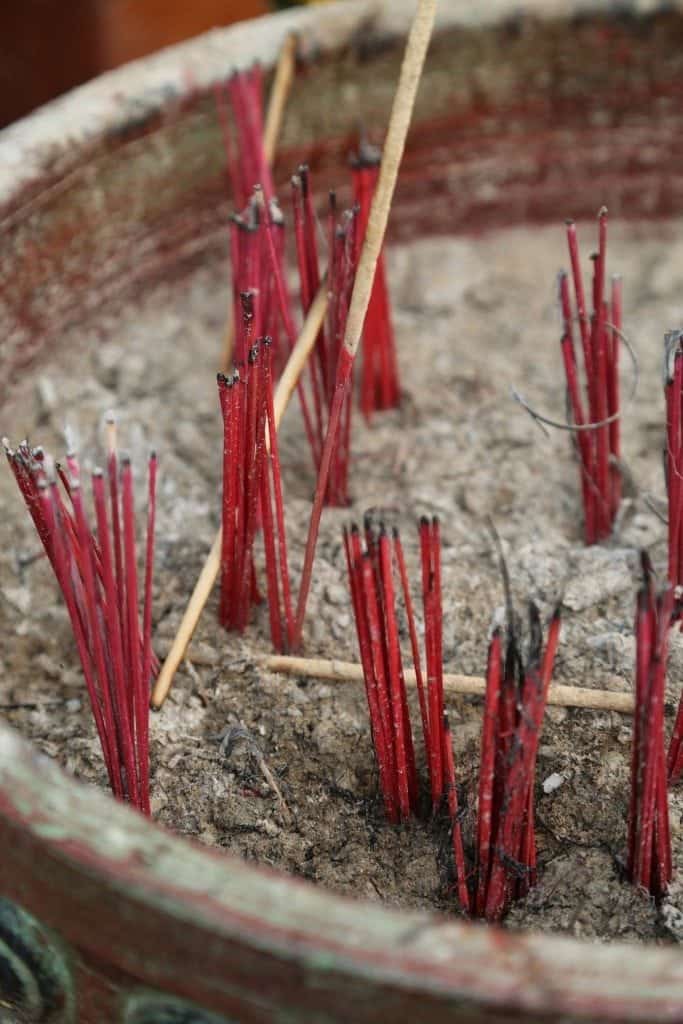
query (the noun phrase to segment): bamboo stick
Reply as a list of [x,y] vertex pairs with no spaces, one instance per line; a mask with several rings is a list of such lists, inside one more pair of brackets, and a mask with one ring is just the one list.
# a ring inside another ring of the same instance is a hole
[[294,33],[289,33],[283,43],[279,55],[265,119],[263,142],[264,153],[268,163],[272,164],[274,159],[278,140],[284,116],[284,112],[294,78],[296,68],[297,38]]
[[[267,670],[276,673],[330,681],[363,681],[363,672],[361,664],[346,661],[273,655],[265,658],[262,664]],[[634,698],[632,693],[607,691],[567,685],[552,684],[549,691],[548,703],[555,706],[583,708],[632,714],[634,709]],[[481,677],[444,673],[444,690],[448,693],[483,697],[485,692],[485,680]],[[416,679],[414,670],[405,670],[405,681],[415,686]]]
[[[213,543],[195,586],[175,637],[157,678],[152,694],[151,705],[154,710],[159,710],[168,695],[174,676],[187,648],[220,570],[222,531],[220,527]],[[328,299],[326,278],[323,280],[315,299],[309,310],[301,332],[278,383],[274,398],[275,421],[278,426],[316,340],[326,312]]]
[[301,644],[307,601],[310,588],[315,551],[333,451],[337,441],[344,390],[350,378],[354,359],[359,346],[378,261],[381,252],[393,196],[417,93],[436,15],[437,0],[418,0],[417,9],[410,29],[385,139],[377,184],[371,206],[364,240],[355,277],[342,348],[337,369],[335,396],[330,412],[309,526],[296,613],[294,648]]

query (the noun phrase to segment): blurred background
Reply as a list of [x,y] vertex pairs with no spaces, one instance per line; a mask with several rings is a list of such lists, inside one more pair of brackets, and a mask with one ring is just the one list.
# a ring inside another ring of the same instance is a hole
[[269,13],[280,8],[295,6],[294,0],[163,0],[0,0],[0,128],[28,113],[43,103],[104,71],[212,28]]

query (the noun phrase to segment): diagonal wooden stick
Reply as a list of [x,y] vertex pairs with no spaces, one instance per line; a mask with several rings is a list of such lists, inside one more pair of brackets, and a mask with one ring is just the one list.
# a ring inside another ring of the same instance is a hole
[[[219,529],[200,574],[168,654],[157,678],[151,700],[152,708],[158,711],[166,698],[176,671],[183,657],[220,570],[222,530]],[[328,300],[327,282],[324,278],[318,292],[309,310],[301,332],[278,383],[274,398],[275,421],[278,426],[319,333],[326,312]]]
[[[297,38],[294,33],[289,33],[282,45],[279,55],[265,119],[263,139],[263,148],[267,164],[272,165],[281,128],[286,105],[294,78],[296,68]],[[234,342],[235,327],[231,308],[224,335],[220,369],[225,374],[230,372]]]
[[300,647],[307,601],[310,588],[315,551],[332,457],[337,442],[344,394],[351,378],[353,364],[359,345],[381,250],[410,122],[435,19],[437,0],[418,0],[417,10],[409,33],[385,139],[376,190],[374,194],[353,288],[343,343],[337,368],[334,399],[330,410],[310,520],[296,614],[294,648]]
[[[363,681],[363,670],[360,664],[345,661],[272,655],[263,659],[262,666],[271,672],[329,681]],[[625,714],[632,714],[634,710],[634,698],[631,693],[607,691],[574,686],[554,684],[549,689],[548,704],[557,706],[616,711]],[[485,680],[479,677],[445,673],[443,677],[445,691],[454,694],[481,696],[485,694]],[[415,672],[408,669],[405,673],[405,680],[415,686]]]
[[273,163],[286,105],[294,78],[296,67],[297,45],[297,36],[293,33],[289,33],[283,43],[279,55],[269,100],[264,127],[263,144],[265,158],[269,165]]

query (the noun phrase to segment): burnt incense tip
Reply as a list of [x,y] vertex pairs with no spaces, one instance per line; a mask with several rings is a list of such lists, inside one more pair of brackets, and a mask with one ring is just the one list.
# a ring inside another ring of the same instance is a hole
[[425,528],[429,526],[429,520],[428,516],[424,515],[420,517],[419,524],[421,528]]
[[433,527],[437,527],[440,525],[440,521],[438,515],[436,515],[436,514],[432,516],[432,525]]
[[564,222],[566,227],[573,227],[575,226],[575,222],[573,218],[566,218]]
[[369,142],[366,138],[362,136],[359,143],[357,152],[351,155],[350,160],[351,168],[359,170],[372,168],[378,166],[381,162],[381,149]]
[[269,202],[268,206],[270,219],[272,224],[278,227],[283,226],[285,221],[284,215],[276,197],[272,197]]
[[95,466],[92,472],[92,477],[95,479],[101,479],[104,475],[101,467]]
[[149,461],[152,462],[156,462],[157,460],[157,451],[153,448],[150,452],[149,457]]
[[640,555],[641,571],[646,582],[652,574],[653,570],[651,559],[647,550],[642,548]]
[[351,524],[350,529],[350,533],[355,536],[359,534],[360,532],[358,524],[354,522],[354,523]]
[[606,217],[608,214],[608,210],[607,208],[604,204],[599,210],[597,215],[598,219],[602,219]]
[[400,534],[399,529],[395,524],[392,528],[392,535],[395,541],[400,539]]

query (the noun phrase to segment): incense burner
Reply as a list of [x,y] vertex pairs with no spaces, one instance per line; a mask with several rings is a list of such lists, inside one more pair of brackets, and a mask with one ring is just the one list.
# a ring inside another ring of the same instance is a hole
[[[3,725],[0,729],[0,1005],[17,1021],[170,1024],[241,1021],[659,1021],[679,1019],[683,1002],[683,959],[676,949],[585,945],[562,938],[500,931],[416,912],[399,912],[343,898],[275,872],[255,868],[176,838],[108,797],[76,783]],[[185,275],[199,261],[217,258],[225,251],[226,186],[219,129],[213,108],[212,82],[255,59],[270,67],[288,30],[298,31],[303,66],[288,107],[275,173],[282,179],[305,158],[321,181],[334,186],[352,143],[361,107],[367,130],[381,134],[389,109],[413,4],[360,1],[278,15],[205,36],[109,75],[48,106],[0,135],[0,215],[2,219],[0,326],[3,400],[15,375],[76,324],[106,344],[102,311],[132,301],[152,280]],[[557,219],[570,192],[575,216],[591,215],[596,182],[602,182],[615,215],[656,218],[679,212],[683,14],[676,5],[626,4],[615,11],[606,5],[496,0],[483,13],[470,4],[443,0],[390,225],[394,240],[430,232],[468,232]]]

